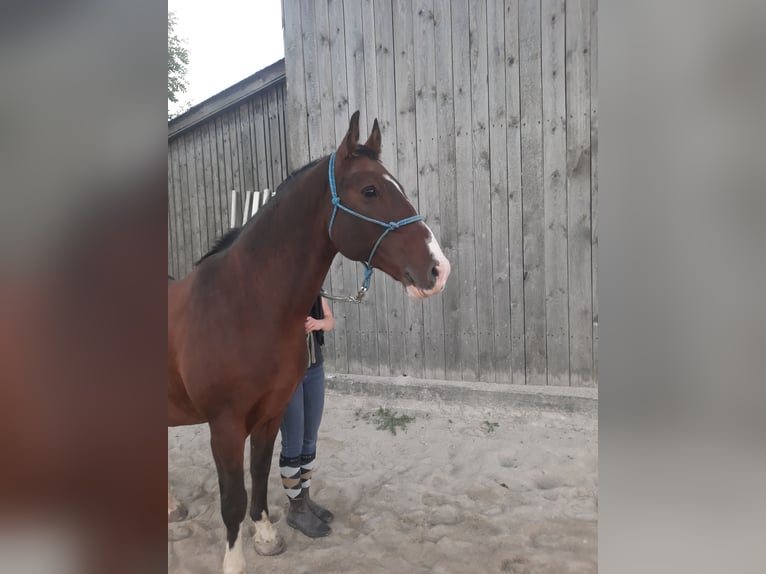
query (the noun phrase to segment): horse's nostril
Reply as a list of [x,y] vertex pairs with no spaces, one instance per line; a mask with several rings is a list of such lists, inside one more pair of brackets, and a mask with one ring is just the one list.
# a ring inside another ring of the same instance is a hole
[[439,274],[439,270],[437,265],[434,265],[432,268],[431,273],[434,278],[438,278]]

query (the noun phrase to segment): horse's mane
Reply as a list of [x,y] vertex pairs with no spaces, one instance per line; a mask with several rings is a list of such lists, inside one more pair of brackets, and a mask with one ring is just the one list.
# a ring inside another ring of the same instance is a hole
[[[275,194],[279,192],[287,184],[297,176],[316,165],[327,156],[323,156],[312,161],[300,168],[292,172],[277,188]],[[360,144],[356,146],[353,156],[363,156],[378,161],[379,159],[379,154],[370,147]]]
[[[234,227],[228,231],[218,239],[211,249],[196,262],[193,266],[197,266],[202,262],[213,255],[224,251],[230,247],[238,237],[242,231],[243,227]],[[297,176],[318,164],[325,157],[321,157],[312,161],[300,168],[292,172],[277,188],[275,192],[275,196]],[[355,149],[354,155],[366,157],[377,161],[380,155],[374,150],[364,145],[359,144]],[[247,222],[246,225],[252,223],[264,210],[259,210],[258,214]]]
[[197,266],[206,259],[215,254],[225,250],[233,244],[242,231],[242,227],[234,227],[226,232],[226,233],[217,240],[213,247],[193,265]]

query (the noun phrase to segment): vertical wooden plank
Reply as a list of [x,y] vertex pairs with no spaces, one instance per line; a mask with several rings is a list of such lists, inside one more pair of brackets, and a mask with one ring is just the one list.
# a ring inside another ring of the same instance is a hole
[[457,194],[457,209],[459,289],[460,302],[458,313],[460,336],[459,343],[462,380],[479,381],[478,328],[476,294],[476,260],[473,176],[473,156],[471,116],[471,91],[469,21],[468,4],[462,0],[453,0],[451,6],[451,21],[453,44],[453,66],[456,162],[455,171]]
[[212,164],[212,175],[213,185],[216,201],[216,234],[218,238],[225,232],[227,228],[230,190],[226,189],[221,172],[224,168],[219,149],[219,141],[217,123],[217,118],[210,119],[209,128],[210,155]]
[[361,0],[361,10],[363,53],[363,61],[365,73],[364,78],[365,83],[364,88],[366,116],[367,134],[371,130],[374,120],[379,116],[378,97],[377,52],[376,47],[377,43],[375,27],[375,9],[373,0]]
[[[416,111],[415,119],[417,162],[417,184],[420,195],[420,213],[427,217],[428,223],[437,239],[441,236],[438,165],[438,140],[437,123],[435,62],[434,45],[434,0],[415,0],[412,4],[414,75]],[[427,378],[444,379],[445,373],[443,299],[438,297],[423,301],[424,341],[424,373]]]
[[194,159],[194,137],[193,132],[189,132],[181,137],[183,144],[183,154],[182,167],[186,173],[185,192],[189,205],[190,251],[191,258],[189,272],[193,265],[202,255],[201,249],[200,232],[200,219],[198,205],[198,197],[196,181],[196,167]]
[[211,166],[211,177],[215,208],[214,219],[215,233],[216,237],[220,237],[225,231],[226,221],[227,204],[229,195],[225,188],[222,189],[220,185],[220,176],[219,172],[220,168],[218,161],[217,138],[215,119],[211,119],[208,124],[208,137],[209,155]]
[[[319,119],[319,132],[321,147],[319,151],[319,156],[327,155],[333,151],[336,143],[334,122],[333,89],[332,84],[333,78],[330,54],[330,46],[331,40],[327,0],[313,0],[315,7],[315,18],[316,28],[315,43],[317,68],[316,77],[319,95],[319,111],[315,114]],[[336,328],[325,338],[326,342],[325,360],[329,362],[329,366],[335,373],[340,369],[336,363],[336,346],[339,340],[342,347],[346,349],[345,332],[339,328],[336,321]],[[333,265],[328,273],[324,286],[327,291],[331,293],[335,291],[334,276],[337,272],[337,266]],[[330,303],[334,316],[340,306]]]
[[[224,165],[224,176],[226,183],[226,189],[239,193],[241,190],[235,185],[233,177],[232,153],[228,123],[228,115],[222,115],[220,121],[221,140]],[[235,211],[230,216],[235,222],[241,220],[241,213],[239,205],[235,203],[234,206]]]
[[593,385],[593,329],[591,249],[591,220],[590,95],[589,87],[590,75],[590,0],[576,0],[568,3],[566,9],[567,155],[569,274],[570,373],[572,385]]
[[469,18],[471,97],[472,120],[471,124],[473,155],[473,173],[476,258],[476,275],[475,284],[477,301],[479,377],[480,381],[495,382],[492,265],[490,177],[489,104],[488,83],[487,30],[486,0],[472,0],[469,4]]
[[236,200],[230,200],[233,190],[228,184],[226,172],[226,160],[223,139],[222,119],[220,115],[215,118],[214,125],[215,129],[217,162],[216,160],[219,185],[219,189],[221,205],[221,234],[226,232],[232,219],[232,210],[236,210]]
[[323,142],[321,134],[319,70],[317,43],[317,9],[316,2],[312,1],[303,3],[301,11],[303,42],[303,54],[305,74],[305,90],[306,98],[305,103],[307,114],[308,162],[321,155]]
[[276,111],[279,128],[280,150],[280,160],[281,170],[279,185],[289,176],[288,166],[287,145],[287,130],[285,114],[286,96],[283,84],[275,89],[277,96],[277,111]]
[[[370,293],[371,297],[366,307],[360,308],[360,326],[363,331],[367,331],[369,337],[373,344],[370,348],[362,347],[364,374],[381,375],[381,363],[388,363],[388,339],[385,327],[386,319],[386,297],[385,281],[382,277],[377,283],[377,287]],[[373,0],[361,0],[361,9],[363,52],[364,65],[366,124],[370,130],[378,114],[378,99],[375,23],[374,5]],[[389,367],[385,365],[383,369],[386,373]]]
[[452,271],[447,287],[442,294],[445,370],[444,378],[451,380],[460,380],[460,327],[459,318],[460,296],[460,272],[457,254],[457,195],[455,166],[456,158],[455,122],[453,88],[453,55],[450,2],[436,0],[433,5],[434,17],[434,32],[436,107],[438,197],[440,220],[440,228],[438,238],[445,255],[451,263]]
[[168,274],[177,278],[177,249],[178,247],[175,235],[176,231],[175,213],[175,200],[173,190],[173,170],[171,150],[168,144],[167,172],[168,184],[167,183],[168,207]]
[[[359,109],[360,113],[359,125],[360,141],[365,141],[368,132],[366,117],[364,47],[362,35],[361,5],[359,0],[343,0],[343,19],[342,23],[345,27],[345,49],[348,107],[350,114]],[[361,325],[362,309],[355,305],[348,310],[346,327],[348,334],[349,370],[353,373],[364,373],[362,350],[373,344],[368,332],[364,333]],[[357,286],[361,283],[362,276],[361,265],[357,264],[344,265],[346,283]],[[364,306],[368,306],[369,302],[365,301]]]
[[314,0],[315,7],[316,39],[316,77],[319,96],[319,118],[320,122],[318,127],[322,136],[320,156],[328,155],[337,148],[334,117],[333,70],[331,55],[331,47],[336,41],[335,34],[331,29],[329,20],[327,0]]
[[[386,303],[385,297],[386,293],[385,284],[382,273],[376,273],[381,279],[368,294],[369,299],[360,307],[360,328],[362,335],[362,373],[372,375],[381,375],[381,363],[388,361],[388,339],[385,331]],[[367,132],[371,130],[374,119],[378,116],[377,85],[376,42],[374,21],[375,17],[373,0],[362,0],[360,4],[361,12],[361,26],[362,54],[364,70],[364,91]],[[386,373],[388,369],[386,364],[383,369]],[[383,322],[383,329],[378,323]],[[366,132],[361,137],[367,137]]]
[[181,200],[182,210],[182,219],[184,226],[184,270],[183,275],[188,274],[192,267],[194,260],[194,244],[192,224],[191,191],[190,193],[188,171],[187,166],[188,162],[186,150],[186,140],[184,136],[180,136],[176,141],[178,158],[177,162],[179,171],[180,179],[179,196]]
[[368,132],[365,90],[364,44],[362,25],[361,3],[357,0],[343,0],[343,8],[345,31],[346,72],[348,95],[349,112],[360,111],[359,129],[361,142],[365,140]]
[[266,139],[266,122],[261,97],[257,96],[252,103],[255,144],[257,152],[255,157],[257,178],[255,183],[255,187],[260,190],[269,186],[269,182],[267,176],[268,169],[267,162],[267,153],[268,143]]
[[[333,118],[336,146],[343,138],[348,128],[349,123],[348,94],[346,74],[345,32],[344,25],[343,4],[342,0],[328,0],[328,22],[330,22],[330,59],[332,68]],[[340,304],[335,306],[336,328],[343,335],[336,338],[336,368],[338,372],[349,373],[349,340],[352,336],[349,327],[351,322],[349,318],[352,311],[349,304]],[[332,281],[334,289],[341,293],[350,293],[358,287],[347,279],[353,272],[354,263],[345,260],[339,253],[334,260],[332,271]],[[351,267],[351,274],[346,271],[346,266]]]
[[193,130],[194,152],[194,162],[195,180],[197,192],[197,205],[199,220],[199,226],[200,248],[202,256],[207,252],[212,239],[208,237],[207,215],[207,199],[204,176],[204,161],[202,153],[202,128],[199,126]]
[[[170,209],[168,210],[167,233],[167,273],[171,276],[175,276],[174,266],[173,239],[172,235],[173,231],[171,222]],[[170,199],[168,196],[168,202]]]
[[538,0],[521,0],[519,18],[520,42],[520,70],[522,158],[522,187],[524,266],[524,301],[527,384],[546,385],[545,297],[544,254],[544,205],[542,171],[542,109],[540,4]]
[[276,189],[283,179],[282,174],[282,154],[280,150],[281,143],[280,140],[277,99],[275,90],[270,90],[266,99],[268,107],[268,129],[270,138],[268,144],[270,151],[271,164],[269,188]]
[[[244,102],[238,106],[237,112],[238,118],[238,131],[241,154],[240,160],[242,168],[242,185],[244,190],[251,191],[255,189],[255,183],[253,175],[253,146],[250,137],[250,125],[251,123],[248,103]],[[249,211],[245,216],[249,219]]]
[[171,144],[169,140],[167,150],[168,190],[167,190],[169,201],[168,205],[169,213],[169,220],[168,224],[171,231],[171,236],[172,246],[169,251],[169,256],[171,265],[168,273],[176,278],[177,274],[178,261],[177,254],[178,244],[175,236],[176,232],[175,211],[175,198],[173,189],[174,185],[174,178],[172,157]]
[[259,104],[260,98],[257,96],[252,98],[248,102],[248,110],[250,114],[250,139],[253,157],[252,159],[253,179],[253,189],[261,189],[260,181],[261,177],[260,171],[262,158],[264,153],[263,143],[258,141],[259,122],[263,121],[258,112],[260,108]]
[[289,135],[287,139],[288,165],[288,173],[308,163],[307,133],[308,135],[305,83],[305,74],[303,58],[303,40],[301,16],[305,2],[285,2],[283,6],[283,26],[285,57],[285,66],[287,81],[287,103],[286,108],[289,119],[288,125]]
[[[381,159],[392,174],[396,175],[398,171],[396,136],[397,132],[396,84],[394,64],[393,10],[391,0],[374,0],[376,52],[376,73],[378,90],[379,120],[382,142]],[[385,329],[385,337],[380,337],[379,341],[384,338],[387,340],[387,358],[384,353],[385,345],[379,345],[380,369],[381,375],[396,376],[406,372],[406,365],[404,315],[404,291],[399,283],[386,276],[378,278],[378,288],[385,291],[386,311],[385,317],[378,316],[378,329]]]
[[[236,109],[227,114],[227,125],[229,136],[232,184],[232,188],[238,190],[241,194],[245,191],[241,175],[240,149],[238,131],[238,121]],[[240,212],[239,217],[241,218],[243,214]]]
[[244,197],[241,224],[241,226],[244,226],[250,218],[252,208],[253,192],[250,190],[245,190],[243,193]]
[[186,234],[190,222],[188,204],[188,198],[184,198],[186,191],[186,169],[182,169],[180,148],[181,142],[181,138],[176,138],[171,144],[171,151],[174,174],[174,194],[176,205],[176,219],[179,263],[179,267],[177,271],[179,278],[185,276],[188,272],[188,263],[190,258],[187,254],[191,248],[191,242],[190,235]]
[[597,287],[598,283],[598,164],[597,160],[598,152],[598,0],[591,0],[590,60],[591,136],[591,205],[592,283],[593,326],[593,383],[597,385],[599,380],[598,355],[599,341],[598,334],[599,312]]
[[230,217],[230,228],[233,228],[237,226],[236,212],[237,210],[238,194],[235,190],[231,190]]
[[508,195],[506,77],[504,15],[504,0],[488,0],[487,5],[487,26],[489,129],[490,157],[490,192],[491,234],[492,296],[494,377],[497,382],[511,382],[512,374],[511,363],[510,293]]
[[[261,206],[261,192],[257,190],[253,192],[253,203],[250,207],[250,218],[252,219],[258,211]],[[270,191],[267,189],[265,189],[263,194],[265,198],[265,196]]]
[[545,224],[545,256],[547,381],[549,385],[569,385],[568,270],[567,239],[566,163],[565,11],[564,0],[551,0],[542,4],[542,53],[543,153]]
[[[393,23],[395,55],[397,119],[397,136],[398,178],[414,206],[419,212],[419,197],[417,183],[416,111],[414,67],[413,28],[411,2],[403,0],[393,0]],[[424,377],[424,352],[423,305],[407,297],[404,304],[407,368],[406,373],[411,376]]]
[[519,47],[519,11],[518,0],[505,0],[505,33],[507,144],[508,195],[509,245],[509,259],[511,355],[512,383],[517,384],[526,384],[524,305],[524,280],[521,151],[521,126]]
[[218,204],[217,191],[214,186],[213,169],[215,162],[215,158],[211,155],[210,142],[210,121],[202,125],[201,134],[203,172],[206,203],[207,232],[208,242],[206,251],[211,248],[219,235],[217,228]]
[[266,187],[273,187],[273,183],[274,179],[273,174],[273,166],[274,164],[273,155],[276,150],[272,150],[272,143],[271,124],[269,116],[270,112],[267,94],[262,94],[261,99],[264,127],[265,146],[264,149],[265,155],[265,183]]

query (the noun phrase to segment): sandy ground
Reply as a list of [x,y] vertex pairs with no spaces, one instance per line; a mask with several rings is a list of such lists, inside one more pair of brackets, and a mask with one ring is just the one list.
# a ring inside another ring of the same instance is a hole
[[[491,407],[482,408],[342,395],[328,391],[318,446],[318,465],[312,485],[312,496],[337,514],[329,537],[313,540],[285,525],[287,503],[278,478],[278,437],[269,485],[271,516],[287,543],[286,552],[276,557],[257,556],[249,539],[244,547],[249,572],[290,573],[514,573],[545,574],[588,573],[597,571],[597,422],[594,416]],[[187,520],[168,525],[168,573],[221,573],[225,533],[220,515],[217,480],[206,425],[173,429],[168,432],[169,479],[177,497],[190,508]],[[383,406],[416,418],[395,436],[359,416]],[[253,536],[253,522],[246,518],[246,535]]]

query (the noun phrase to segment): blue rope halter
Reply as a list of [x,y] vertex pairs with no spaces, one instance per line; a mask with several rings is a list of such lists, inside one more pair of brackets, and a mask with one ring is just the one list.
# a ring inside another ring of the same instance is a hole
[[424,216],[420,215],[416,215],[397,221],[387,223],[364,215],[352,210],[341,204],[337,192],[334,173],[335,159],[336,154],[333,152],[330,157],[328,172],[333,208],[328,231],[331,240],[332,238],[332,230],[336,215],[339,209],[365,221],[379,225],[386,228],[376,241],[367,260],[363,263],[365,267],[364,278],[362,284],[356,297],[346,297],[342,298],[330,296],[323,291],[323,295],[327,298],[348,302],[361,303],[362,299],[369,287],[373,271],[371,264],[373,258],[380,244],[387,234],[405,225],[424,220]]

